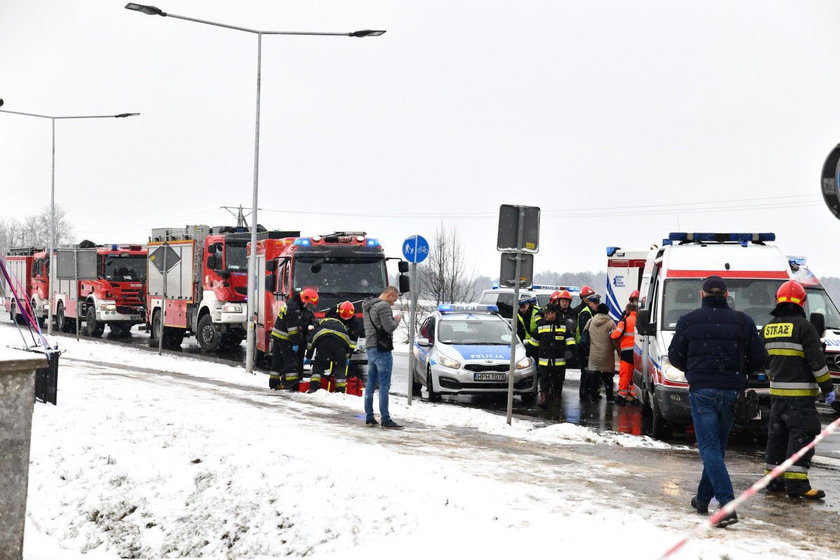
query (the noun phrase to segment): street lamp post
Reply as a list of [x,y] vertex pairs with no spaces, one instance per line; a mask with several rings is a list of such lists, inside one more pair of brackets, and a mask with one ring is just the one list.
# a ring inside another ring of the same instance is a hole
[[52,336],[53,322],[53,297],[55,286],[55,262],[56,226],[55,203],[55,120],[121,118],[137,116],[141,113],[125,113],[109,115],[86,115],[56,116],[30,113],[4,110],[0,110],[0,113],[5,113],[47,119],[51,121],[52,136],[51,159],[51,179],[50,206],[51,218],[49,256],[48,324],[48,335]]
[[247,315],[246,372],[253,372],[255,351],[255,331],[256,327],[255,306],[257,296],[258,278],[256,270],[256,264],[258,197],[260,116],[261,90],[261,52],[263,35],[326,36],[357,37],[374,37],[383,35],[385,30],[361,30],[350,32],[309,32],[287,31],[264,31],[214,22],[168,13],[154,6],[129,3],[124,8],[148,15],[154,15],[179,19],[253,34],[257,35],[256,113],[252,202],[251,239],[251,250],[248,263]]

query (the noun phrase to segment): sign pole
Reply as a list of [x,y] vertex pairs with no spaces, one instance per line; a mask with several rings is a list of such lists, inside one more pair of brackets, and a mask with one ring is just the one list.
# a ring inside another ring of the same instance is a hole
[[[162,356],[163,337],[165,321],[165,305],[167,289],[168,270],[167,265],[167,253],[168,245],[165,241],[161,246],[163,250],[163,258],[162,271],[163,275],[162,288],[162,294],[160,318],[160,329],[158,335],[159,338],[158,343],[158,354]],[[154,329],[154,324],[152,328]]]
[[511,321],[512,336],[511,337],[510,358],[508,388],[506,423],[511,426],[512,418],[513,397],[514,391],[514,377],[516,358],[515,352],[518,341],[517,329],[518,325],[518,305],[521,280],[521,265],[524,228],[525,206],[519,206],[519,214],[517,238],[517,247],[515,268],[514,289],[514,297]]
[[414,341],[416,333],[416,310],[418,295],[418,291],[416,285],[416,273],[417,263],[421,262],[427,258],[429,253],[429,245],[426,239],[419,235],[414,235],[406,239],[403,244],[403,255],[409,263],[410,300],[409,321],[409,347],[407,401],[408,405],[412,404],[414,381]]
[[413,345],[415,337],[417,292],[416,287],[416,273],[417,265],[414,261],[409,264],[410,284],[412,288],[410,296],[409,329],[409,366],[407,396],[407,402],[409,406],[412,404],[415,360],[413,349]]
[[[79,341],[80,321],[80,312],[81,306],[79,300],[79,274],[78,251],[78,247],[74,247],[74,279],[73,284],[76,288],[75,300],[76,306],[75,316],[76,328],[76,340]],[[72,297],[72,290],[70,290],[71,295]],[[60,324],[59,328],[61,328]],[[65,313],[66,315],[66,308]]]

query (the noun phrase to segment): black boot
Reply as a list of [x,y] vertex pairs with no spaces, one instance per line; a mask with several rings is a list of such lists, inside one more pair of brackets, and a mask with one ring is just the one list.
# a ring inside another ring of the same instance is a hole
[[309,387],[307,391],[308,394],[315,393],[320,387],[320,382],[318,381],[311,381]]

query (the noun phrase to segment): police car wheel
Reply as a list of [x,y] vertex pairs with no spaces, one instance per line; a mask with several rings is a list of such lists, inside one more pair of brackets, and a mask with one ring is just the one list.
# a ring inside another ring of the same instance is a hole
[[427,370],[426,382],[426,386],[428,395],[428,402],[436,402],[440,400],[440,393],[434,391],[432,380],[432,373],[429,367]]

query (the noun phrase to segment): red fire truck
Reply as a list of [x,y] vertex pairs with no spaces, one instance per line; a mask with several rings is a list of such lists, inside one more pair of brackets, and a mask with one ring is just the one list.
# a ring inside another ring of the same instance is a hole
[[[39,266],[43,267],[46,254],[43,248],[11,248],[5,258],[7,268],[12,278],[20,284],[13,286],[18,296],[31,304],[34,317],[41,314],[34,311],[37,307],[35,296],[40,296],[40,292],[33,293],[32,283],[33,264],[38,254],[39,260]],[[12,321],[21,322],[23,316],[17,308],[10,286],[5,289],[4,308]],[[44,307],[47,301],[47,293],[43,291],[43,297],[37,297]]]
[[[257,241],[257,270],[265,273],[265,280],[258,284],[256,339],[258,358],[263,358],[270,354],[271,332],[279,306],[294,292],[307,288],[315,288],[319,294],[319,303],[316,309],[316,317],[323,317],[325,312],[346,299],[356,304],[357,317],[362,317],[361,303],[365,298],[378,296],[388,284],[385,251],[376,239],[368,237],[365,232],[341,232],[309,237],[278,237],[269,232],[267,238]],[[367,364],[367,356],[361,343],[352,357],[353,367]],[[408,291],[407,277],[401,277],[401,291]],[[404,272],[402,265],[399,271]]]
[[[247,247],[251,234],[243,227],[194,225],[181,228],[154,228],[148,247],[148,268],[147,319],[153,341],[157,341],[163,324],[163,345],[169,348],[178,348],[186,335],[194,334],[204,352],[215,352],[221,348],[239,345],[246,335]],[[165,314],[161,320],[162,302],[165,298]]]
[[[144,323],[144,291],[146,250],[140,245],[96,245],[88,240],[73,248],[59,248],[55,250],[55,264],[56,268],[53,305],[53,314],[56,329],[66,332],[75,332],[77,322],[84,322],[84,335],[97,337],[102,336],[106,323],[115,336],[127,336],[132,325]],[[30,249],[13,249],[8,259],[10,270],[25,286],[26,294],[36,318],[42,322],[49,317],[49,257],[47,251]],[[6,301],[6,309],[15,317],[14,303]]]

